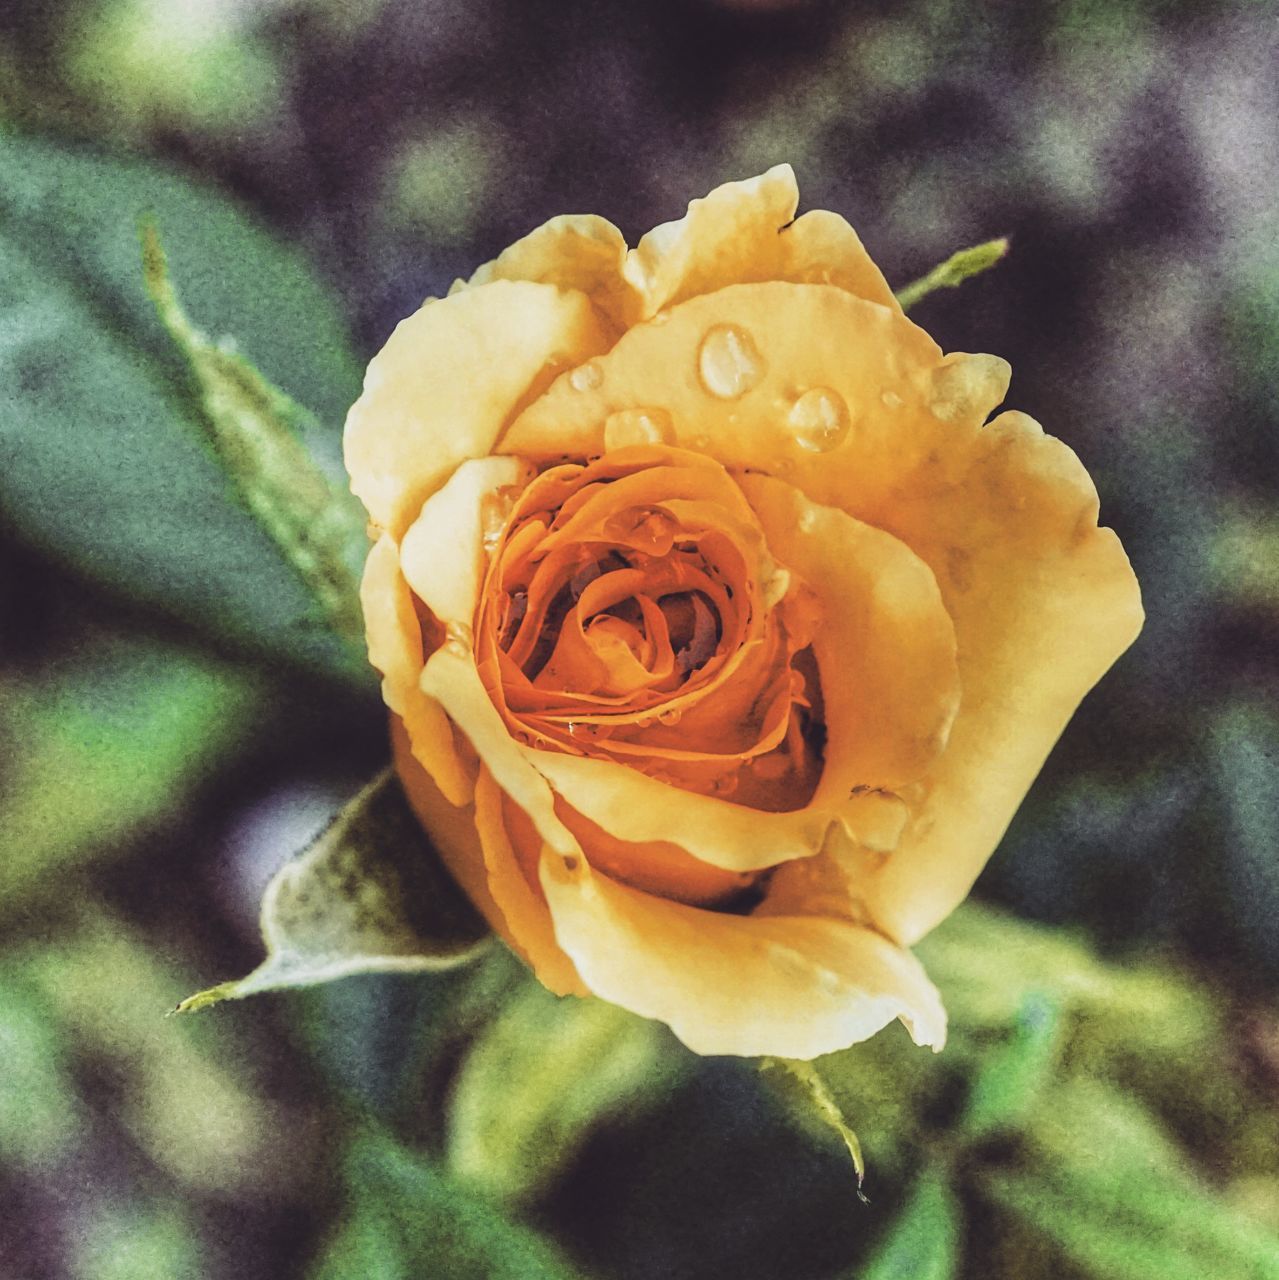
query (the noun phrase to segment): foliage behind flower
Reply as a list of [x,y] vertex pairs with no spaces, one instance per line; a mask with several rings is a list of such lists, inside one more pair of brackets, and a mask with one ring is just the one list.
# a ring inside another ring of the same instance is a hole
[[555,218],[401,325],[372,365],[346,428],[347,469],[379,532],[362,587],[370,651],[393,717],[398,767],[418,814],[478,907],[553,991],[595,994],[668,1024],[696,1051],[808,1058],[865,1038],[898,1016],[919,1042],[941,1047],[946,1017],[937,993],[908,949],[964,898],[1078,701],[1134,638],[1142,619],[1136,582],[1115,535],[1097,527],[1097,493],[1072,452],[1016,411],[985,422],[1008,388],[1002,359],[942,352],[906,317],[850,226],[825,210],[797,218],[794,174],[782,165],[749,182],[725,185],[628,251],[617,229],[597,217]]

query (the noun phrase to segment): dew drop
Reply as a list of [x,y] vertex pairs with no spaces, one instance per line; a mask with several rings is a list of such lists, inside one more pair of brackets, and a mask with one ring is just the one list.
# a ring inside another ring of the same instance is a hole
[[455,654],[467,654],[471,651],[473,644],[473,635],[471,627],[467,623],[457,622],[452,622],[447,625],[445,647]]
[[846,401],[836,392],[826,387],[814,387],[803,393],[794,403],[788,415],[788,424],[801,448],[814,452],[827,452],[839,446],[846,439],[851,425],[851,418]]
[[889,391],[884,391],[881,397],[883,404],[890,409],[895,409],[901,406],[903,402],[901,397],[896,393]]
[[807,534],[812,532],[816,525],[817,521],[817,514],[815,510],[811,505],[807,505],[800,513],[797,521],[800,532]]
[[708,330],[700,346],[698,357],[700,378],[707,391],[718,398],[729,400],[737,398],[754,388],[762,380],[765,370],[765,363],[751,336],[743,329],[735,325],[720,324]]
[[486,555],[492,556],[499,544],[513,505],[509,494],[500,491],[486,495],[481,501],[480,513],[482,546]]
[[658,721],[665,726],[673,726],[679,723],[682,718],[682,710],[678,708],[673,708],[660,712],[657,717]]
[[603,383],[603,372],[599,364],[594,361],[589,361],[571,370],[569,377],[569,383],[574,390],[583,392],[596,389]]
[[606,420],[604,428],[604,443],[606,451],[641,445],[672,444],[674,439],[674,427],[669,414],[661,408],[633,408],[615,412]]
[[764,610],[772,609],[787,593],[790,587],[791,577],[789,570],[773,562],[761,576],[760,589]]

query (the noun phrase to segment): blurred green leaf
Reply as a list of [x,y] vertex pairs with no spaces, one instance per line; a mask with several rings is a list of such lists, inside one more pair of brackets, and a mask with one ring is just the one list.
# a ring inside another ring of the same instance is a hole
[[262,929],[268,952],[267,960],[248,976],[195,994],[178,1005],[177,1013],[191,1012],[221,1001],[284,988],[306,986],[358,973],[442,969],[467,961],[488,936],[487,926],[446,870],[409,806],[394,770],[387,769],[352,800],[333,823],[308,849],[283,866],[268,886],[262,904]]
[[67,1150],[77,1138],[84,1119],[59,1032],[29,988],[10,970],[0,985],[0,1060],[5,1065],[0,1075],[0,1162],[25,1167],[45,1165]]
[[165,327],[190,364],[200,392],[210,443],[254,517],[261,523],[322,608],[335,632],[352,644],[357,658],[365,652],[357,567],[368,549],[365,512],[346,485],[335,484],[316,464],[302,441],[302,432],[317,430],[309,414],[263,378],[253,365],[233,351],[212,342],[192,324],[178,301],[156,227],[148,223],[143,228],[143,261],[147,285]]
[[311,1136],[296,1116],[259,1094],[234,1027],[213,1029],[196,1021],[175,1022],[164,1017],[184,985],[185,977],[136,932],[103,911],[86,906],[62,935],[34,940],[10,953],[5,968],[35,993],[40,1008],[68,1050],[106,1070],[115,1087],[110,1111],[141,1151],[192,1193],[238,1194],[267,1180],[285,1184],[303,1170]]
[[244,645],[350,679],[369,679],[367,671],[317,620],[312,600],[256,521],[230,497],[226,478],[207,447],[189,376],[146,296],[137,246],[137,222],[145,212],[163,229],[174,273],[210,333],[233,333],[266,379],[307,405],[322,425],[306,441],[332,475],[338,475],[339,426],[359,389],[359,375],[332,299],[296,255],[256,228],[226,199],[151,165],[28,137],[0,134],[0,303],[7,319],[0,333],[0,378],[7,389],[5,414],[0,421],[0,503],[20,533],[98,582]]
[[1245,937],[1254,953],[1267,963],[1271,975],[1279,976],[1279,936],[1274,929],[1279,910],[1279,717],[1260,705],[1235,704],[1218,716],[1212,730],[1211,773],[1224,817],[1225,895],[1228,899],[1233,930]]
[[191,7],[177,22],[166,0],[91,0],[77,5],[63,56],[69,81],[91,102],[111,105],[114,129],[185,126],[212,132],[234,131],[241,135],[248,127],[265,124],[286,109],[283,79],[269,43],[234,8],[209,2]]
[[0,733],[5,741],[6,769],[0,813],[0,918],[17,908],[28,892],[65,885],[65,871],[83,860],[117,856],[127,851],[126,838],[140,827],[178,814],[189,791],[203,784],[247,730],[259,686],[248,674],[167,645],[95,633],[85,635],[85,657],[70,667],[50,672],[40,682],[10,689],[0,711]]
[[979,1140],[999,1131],[1017,1127],[1034,1105],[1038,1094],[1050,1079],[1059,1049],[1060,1009],[1050,997],[1033,992],[1022,1002],[1010,1040],[992,1052],[989,1060],[979,1071],[961,1122],[961,1128],[969,1141]]
[[512,1199],[529,1197],[553,1182],[595,1129],[624,1112],[629,1119],[669,1094],[689,1060],[664,1027],[599,1000],[555,996],[529,978],[509,997],[462,1062],[454,1087],[449,1119],[448,1159],[451,1170],[487,1194]]
[[1232,1208],[1193,1174],[1156,1122],[1135,1100],[1100,1082],[1079,1079],[1054,1089],[1029,1130],[1030,1166],[989,1171],[979,1181],[992,1202],[1053,1243],[1068,1260],[1099,1280],[1202,1280],[1206,1277],[1228,1277],[1232,1280],[1275,1280],[1279,1275],[1279,1238]]
[[348,1216],[325,1249],[309,1280],[473,1280],[571,1280],[576,1273],[546,1240],[527,1227],[503,1215],[493,1204],[454,1182],[421,1159],[381,1136],[367,1135],[355,1142],[348,1165]]
[[142,1277],[161,1277],[165,1280],[197,1280],[209,1274],[191,1217],[180,1204],[144,1207],[135,1203],[126,1206],[98,1208],[85,1213],[76,1235],[70,1274],[77,1280],[138,1280]]
[[869,1261],[856,1274],[858,1280],[951,1280],[959,1271],[960,1207],[950,1186],[946,1168],[930,1163],[918,1177],[907,1200]]

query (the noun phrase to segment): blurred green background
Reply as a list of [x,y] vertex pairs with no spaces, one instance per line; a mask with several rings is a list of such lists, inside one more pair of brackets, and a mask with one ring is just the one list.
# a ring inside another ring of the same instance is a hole
[[[1043,5],[736,0],[9,0],[0,13],[0,1268],[2,1279],[543,1277],[943,1280],[947,1277],[1279,1277],[1279,401],[1279,14],[1249,0],[1069,0]],[[363,364],[401,316],[550,215],[598,211],[634,238],[716,184],[786,159],[797,168],[805,205],[844,212],[897,286],[964,244],[1011,234],[1006,263],[914,313],[945,347],[1003,354],[1015,369],[1009,405],[1032,413],[1082,455],[1144,584],[1147,630],[1073,722],[966,909],[920,948],[956,1021],[952,1047],[935,1060],[894,1032],[819,1065],[867,1149],[870,1206],[857,1203],[846,1155],[784,1084],[746,1062],[694,1060],[655,1024],[545,994],[501,950],[446,976],[366,978],[165,1021],[178,998],[257,963],[256,903],[269,874],[386,760],[385,725],[372,674],[337,643],[204,448],[192,385],[142,291],[136,220],[155,216],[188,310],[315,415],[308,441],[330,468]]]

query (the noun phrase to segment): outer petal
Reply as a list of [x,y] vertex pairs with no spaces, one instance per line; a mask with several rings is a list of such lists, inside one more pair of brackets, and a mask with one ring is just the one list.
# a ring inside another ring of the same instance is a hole
[[855,520],[842,511],[812,503],[791,486],[765,475],[744,475],[739,482],[760,519],[771,553],[807,583],[820,603],[823,617],[812,642],[821,677],[827,734],[825,770],[816,800],[830,799],[830,783],[877,789],[894,789],[920,776],[942,749],[960,700],[955,633],[931,569],[898,538]]
[[475,821],[480,840],[489,893],[500,917],[492,922],[499,933],[528,963],[542,983],[557,994],[589,995],[570,959],[556,943],[549,910],[543,897],[530,885],[519,864],[503,815],[503,793],[487,770],[482,768],[476,786]]
[[832,814],[816,809],[787,813],[764,812],[671,786],[630,767],[607,760],[523,748],[525,757],[572,808],[619,840],[636,844],[663,841],[676,843],[703,862],[732,872],[754,871],[817,852]]
[[459,806],[451,804],[414,757],[404,726],[394,714],[391,718],[391,742],[395,766],[411,807],[434,844],[452,875],[495,930],[501,932],[502,917],[489,890],[483,854],[474,819],[474,808],[469,804]]
[[471,624],[478,602],[485,563],[483,541],[487,507],[497,501],[503,489],[524,485],[531,472],[518,459],[503,457],[470,460],[461,464],[445,484],[423,503],[421,512],[403,538],[399,554],[405,577],[417,596],[441,621]]
[[613,336],[585,295],[550,285],[500,280],[429,303],[401,323],[369,366],[362,395],[347,416],[344,456],[354,492],[363,500],[373,520],[398,537],[441,481],[464,459],[486,456],[516,408],[541,392],[559,371],[607,349]]
[[1137,582],[1114,532],[1097,528],[1097,491],[1073,452],[1021,413],[1005,413],[979,433],[962,455],[963,465],[940,460],[913,492],[904,492],[885,523],[934,568],[957,632],[963,701],[946,750],[922,787],[923,799],[906,794],[915,811],[897,849],[867,884],[866,904],[878,924],[908,946],[943,919],[966,896],[1052,746],[1084,695],[1136,637],[1143,619]]
[[[763,470],[783,476],[816,502],[845,509],[869,522],[894,502],[901,481],[970,428],[957,407],[953,359],[945,363],[931,338],[902,315],[831,286],[773,283],[734,285],[675,306],[664,316],[631,329],[608,354],[593,361],[599,375],[591,386],[563,377],[514,421],[498,445],[498,451],[536,459],[604,451],[604,423],[613,412],[641,407],[669,422],[673,445],[709,455],[730,468]],[[715,395],[702,376],[702,343],[726,328],[737,337],[736,352],[746,351],[749,364],[738,395]],[[791,418],[803,393],[819,389],[828,393],[830,405],[847,410],[847,427],[817,451]],[[964,412],[970,419],[993,408],[1004,388],[988,380],[985,405],[980,404],[982,386],[964,383]],[[948,380],[943,403],[937,379]],[[933,406],[954,415],[943,421]]]
[[866,251],[856,232],[844,218],[828,210],[810,210],[780,232],[777,238],[781,255],[779,269],[773,278],[800,283],[830,283],[859,297],[901,313],[901,308],[883,275]]
[[601,997],[640,1014],[666,1022],[691,1049],[701,1054],[770,1055],[807,1059],[865,1039],[896,1018],[903,1019],[917,1043],[942,1047],[946,1017],[939,998],[916,959],[880,936],[845,920],[808,917],[748,917],[710,912],[653,897],[620,885],[581,862],[569,868],[560,857],[544,854],[540,873],[559,943],[572,958],[585,984]]
[[752,179],[720,185],[703,198],[692,200],[684,218],[657,226],[642,238],[625,263],[626,276],[643,296],[645,317],[687,298],[714,291],[728,283],[775,278],[769,269],[778,261],[775,243],[779,230],[794,219],[799,197],[792,167],[783,163]]
[[564,215],[550,220],[504,250],[498,258],[480,267],[466,284],[470,288],[496,280],[520,280],[557,285],[584,293],[618,330],[626,328],[639,317],[643,304],[641,296],[622,273],[628,252],[622,233],[606,219],[593,215]]
[[438,703],[421,692],[418,683],[424,659],[420,624],[401,570],[398,552],[393,539],[385,533],[370,551],[360,588],[371,663],[383,673],[383,699],[403,721],[415,755],[452,805],[468,804],[474,783],[471,774],[456,754],[450,723]]
[[775,281],[833,284],[865,298],[900,311],[891,291],[850,226],[836,214],[818,210],[794,219],[799,197],[793,169],[784,163],[755,178],[721,185],[704,198],[692,201],[684,218],[661,225],[643,237],[625,261],[625,275],[643,299],[643,319],[687,299],[736,283]]

